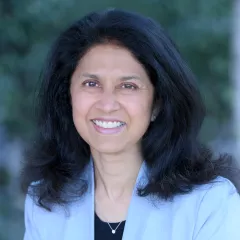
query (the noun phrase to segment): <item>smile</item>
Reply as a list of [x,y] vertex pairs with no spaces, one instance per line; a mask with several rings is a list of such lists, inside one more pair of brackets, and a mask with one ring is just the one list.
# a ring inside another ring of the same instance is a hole
[[125,125],[125,123],[120,121],[106,121],[96,120],[92,120],[93,123],[98,126],[102,128],[109,129],[123,127],[121,126]]

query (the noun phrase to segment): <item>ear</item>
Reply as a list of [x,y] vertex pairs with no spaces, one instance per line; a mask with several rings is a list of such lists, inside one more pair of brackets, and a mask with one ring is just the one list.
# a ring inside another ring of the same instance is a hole
[[156,118],[159,113],[160,109],[159,107],[155,107],[152,112],[151,118],[151,122],[155,121]]
[[161,108],[161,101],[158,97],[158,99],[155,99],[153,103],[152,110],[151,120],[150,118],[151,122],[155,121],[155,120],[159,113]]

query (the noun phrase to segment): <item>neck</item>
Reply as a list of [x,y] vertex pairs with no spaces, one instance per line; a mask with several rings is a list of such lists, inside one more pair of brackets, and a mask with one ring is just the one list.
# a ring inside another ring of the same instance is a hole
[[143,160],[141,156],[140,151],[136,151],[135,153],[124,153],[116,155],[108,154],[102,154],[92,151],[92,155],[94,160],[95,172],[95,188],[96,194],[101,198],[106,197],[112,201],[124,200],[127,198],[131,197],[132,192],[135,185],[137,176],[138,176],[139,170],[142,164]]

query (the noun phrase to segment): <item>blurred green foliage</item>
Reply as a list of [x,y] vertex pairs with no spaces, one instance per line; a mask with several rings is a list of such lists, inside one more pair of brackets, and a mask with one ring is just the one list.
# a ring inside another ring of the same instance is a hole
[[23,239],[24,229],[24,218],[23,213],[20,208],[11,203],[13,202],[12,197],[6,192],[8,191],[3,191],[1,188],[0,193],[0,240],[19,240]]
[[[176,43],[188,63],[198,77],[199,85],[207,106],[208,113],[201,136],[206,141],[216,136],[222,125],[231,118],[231,110],[230,106],[232,91],[229,82],[228,70],[231,21],[231,1],[227,0],[146,0],[103,0],[99,1],[93,0],[84,1],[72,0],[0,0],[0,127],[4,127],[10,137],[15,138],[21,138],[27,142],[36,130],[33,106],[34,106],[34,96],[38,88],[39,76],[48,51],[53,41],[64,28],[90,11],[103,9],[107,7],[117,7],[142,13],[159,21]],[[0,240],[22,239],[23,229],[23,213],[14,204],[12,192],[7,191],[6,186],[10,181],[8,173],[3,167],[0,171]]]
[[6,187],[9,183],[10,181],[10,175],[5,167],[1,166],[0,167],[0,188]]
[[201,0],[197,1],[187,0],[142,0],[122,1],[106,0],[99,1],[91,0],[85,2],[74,0],[67,1],[63,0],[0,0],[0,7],[0,120],[11,136],[19,136],[27,140],[34,133],[35,127],[33,104],[33,97],[37,89],[37,84],[42,66],[52,42],[61,31],[71,23],[90,11],[102,9],[109,7],[116,7],[136,11],[152,17],[162,24],[176,43],[185,58],[199,79],[200,87],[208,108],[208,115],[203,132],[204,139],[209,139],[215,135],[222,123],[229,119],[230,111],[231,90],[229,86],[228,71],[230,26],[231,22],[231,0]]

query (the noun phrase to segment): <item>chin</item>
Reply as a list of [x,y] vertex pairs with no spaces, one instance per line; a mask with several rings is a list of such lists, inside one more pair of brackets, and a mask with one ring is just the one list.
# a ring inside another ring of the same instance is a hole
[[118,145],[118,146],[115,144],[111,144],[107,143],[107,144],[98,145],[97,147],[93,146],[93,149],[98,152],[104,154],[116,154],[124,151],[124,147],[122,147]]

